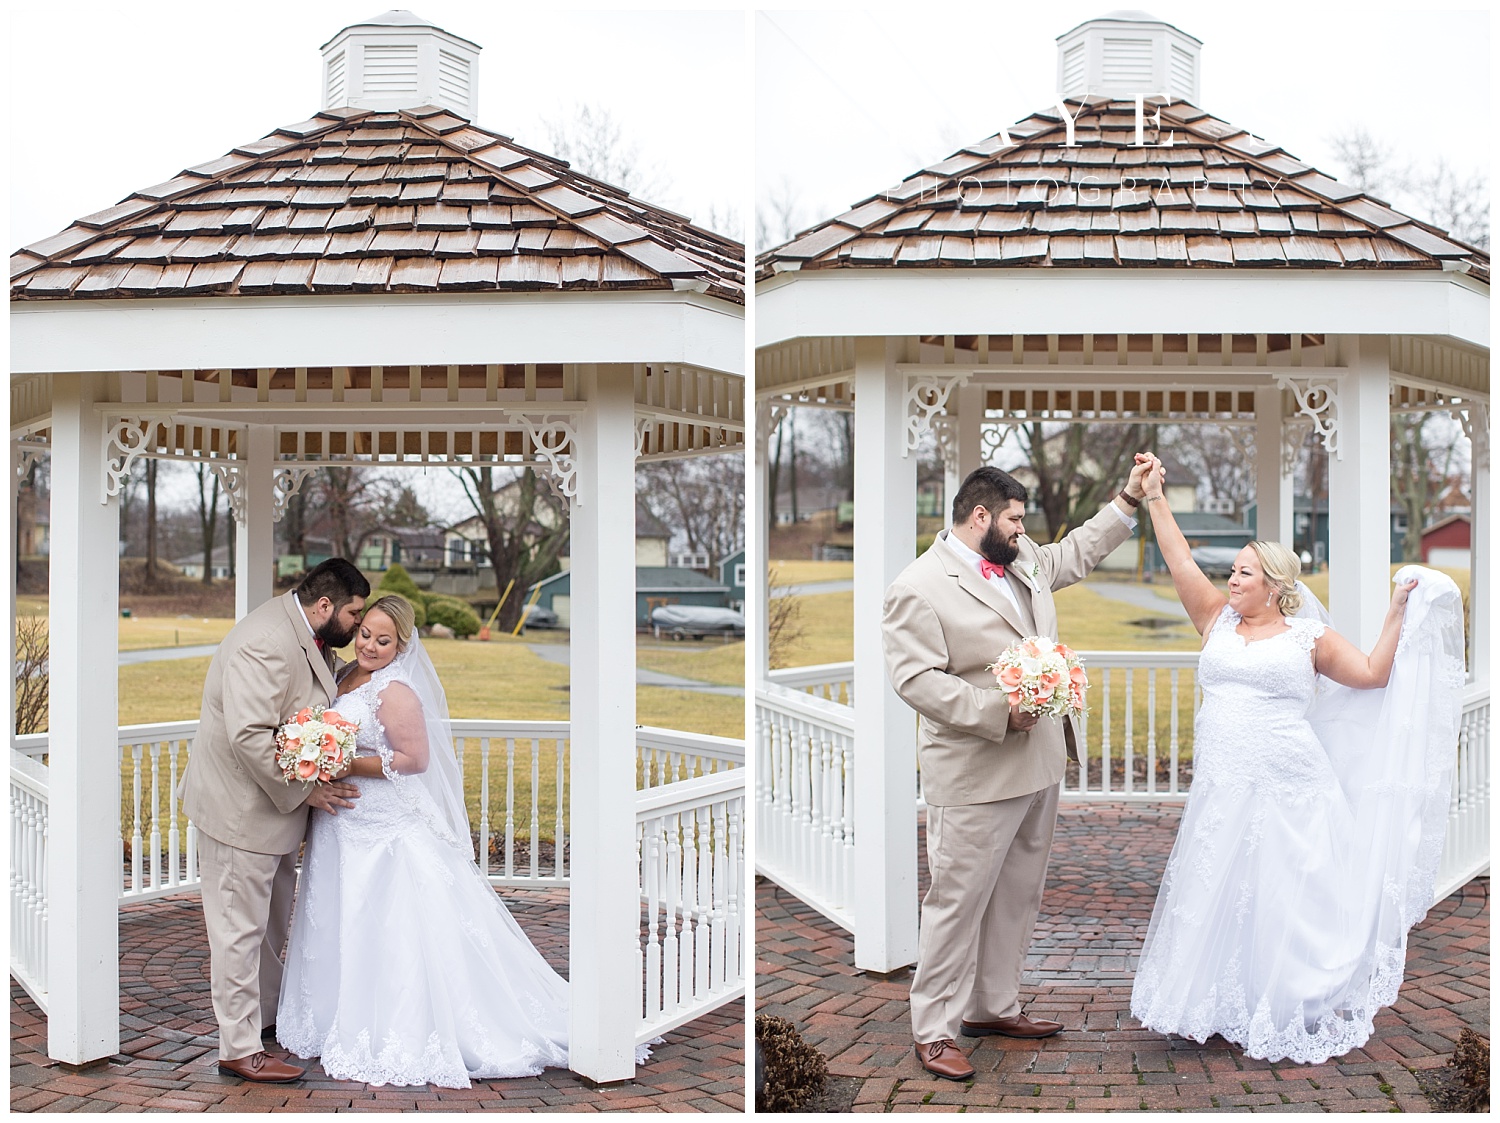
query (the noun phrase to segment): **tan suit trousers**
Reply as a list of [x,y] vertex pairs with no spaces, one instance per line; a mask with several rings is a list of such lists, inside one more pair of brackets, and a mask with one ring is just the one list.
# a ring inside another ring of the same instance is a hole
[[275,1021],[283,968],[281,956],[288,933],[296,884],[296,852],[281,855],[256,853],[229,846],[199,831],[198,843],[203,905],[211,956],[212,1001],[220,1032],[220,1060],[237,1060],[262,1051],[261,1030]]
[[983,1023],[1020,1014],[1019,989],[1022,969],[1040,907],[1057,810],[1059,786],[1054,785],[1034,793],[989,803],[927,808],[927,843],[931,883],[922,903],[917,966],[910,993],[913,1039],[921,1044],[959,1036],[962,1020]]

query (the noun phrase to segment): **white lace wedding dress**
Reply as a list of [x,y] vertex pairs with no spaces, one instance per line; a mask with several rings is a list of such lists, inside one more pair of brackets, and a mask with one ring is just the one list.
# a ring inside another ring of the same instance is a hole
[[568,984],[546,963],[475,866],[467,833],[458,841],[424,787],[392,772],[392,750],[379,718],[381,693],[403,674],[395,662],[335,703],[340,713],[359,722],[358,755],[381,755],[386,777],[355,779],[361,793],[353,808],[334,815],[312,811],[276,1022],[278,1042],[302,1058],[320,1057],[328,1076],[376,1085],[421,1085],[466,1088],[475,1079],[530,1076],[568,1063]]
[[1458,590],[1429,583],[1411,597],[1391,682],[1385,690],[1353,691],[1317,677],[1310,654],[1325,625],[1315,619],[1290,618],[1285,632],[1252,642],[1237,635],[1238,614],[1226,606],[1203,647],[1197,678],[1204,694],[1195,725],[1193,783],[1147,933],[1132,992],[1131,1012],[1146,1028],[1205,1041],[1215,1033],[1242,1047],[1251,1058],[1319,1063],[1365,1044],[1379,1008],[1394,1002],[1402,979],[1407,930],[1426,914],[1442,845],[1455,749],[1463,651]]

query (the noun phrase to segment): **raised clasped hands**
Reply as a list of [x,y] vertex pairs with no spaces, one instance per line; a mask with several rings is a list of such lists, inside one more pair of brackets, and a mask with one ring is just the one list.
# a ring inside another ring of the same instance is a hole
[[1141,487],[1145,498],[1152,499],[1163,497],[1164,492],[1165,470],[1161,461],[1154,453],[1144,452],[1135,454],[1136,467],[1132,470],[1132,480],[1137,472],[1141,472]]

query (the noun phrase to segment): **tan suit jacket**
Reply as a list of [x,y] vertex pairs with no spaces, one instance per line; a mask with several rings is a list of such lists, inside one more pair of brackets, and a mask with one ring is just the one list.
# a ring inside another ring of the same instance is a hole
[[337,694],[332,655],[320,652],[292,591],[251,611],[231,629],[213,657],[205,681],[198,731],[180,790],[185,812],[201,831],[234,848],[262,854],[288,854],[298,849],[305,832],[310,785],[285,782],[275,762],[275,730],[304,706],[331,703]]
[[1056,544],[1038,545],[1023,535],[1016,562],[1005,571],[1024,613],[941,540],[936,542],[900,574],[887,592],[884,605],[883,638],[889,677],[897,694],[920,715],[918,747],[924,797],[931,806],[954,806],[988,803],[1037,792],[1061,781],[1072,731],[1068,722],[1044,718],[1028,733],[1007,730],[1009,705],[987,668],[1013,643],[1034,633],[1058,640],[1056,607],[1051,593],[1083,579],[1104,557],[1130,537],[1131,529],[1116,510],[1103,509]]

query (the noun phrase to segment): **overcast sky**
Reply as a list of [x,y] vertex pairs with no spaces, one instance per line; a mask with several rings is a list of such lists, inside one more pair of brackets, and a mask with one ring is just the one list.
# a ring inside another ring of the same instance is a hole
[[[763,11],[755,17],[756,197],[760,204],[789,184],[804,226],[828,217],[1054,101],[1057,36],[1111,9],[1106,4],[1054,4],[908,8],[902,11]],[[1358,124],[1414,162],[1443,158],[1464,172],[1488,167],[1492,145],[1489,11],[1423,12],[1231,3],[1152,5],[1149,12],[1203,41],[1201,107],[1286,149],[1305,162],[1337,172],[1328,137]]]
[[[321,108],[321,45],[346,26],[389,9],[379,0],[258,0],[254,3],[168,0],[129,4],[49,0],[10,5],[11,249],[57,232],[72,221],[283,126],[303,120]],[[664,187],[647,198],[704,222],[710,208],[734,207],[743,219],[750,166],[748,100],[735,97],[736,78],[747,74],[747,17],[743,11],[641,12],[568,12],[556,8],[464,0],[415,0],[414,14],[480,45],[478,123],[546,152],[544,121],[569,114],[576,104],[606,107],[645,163],[659,166]]]

